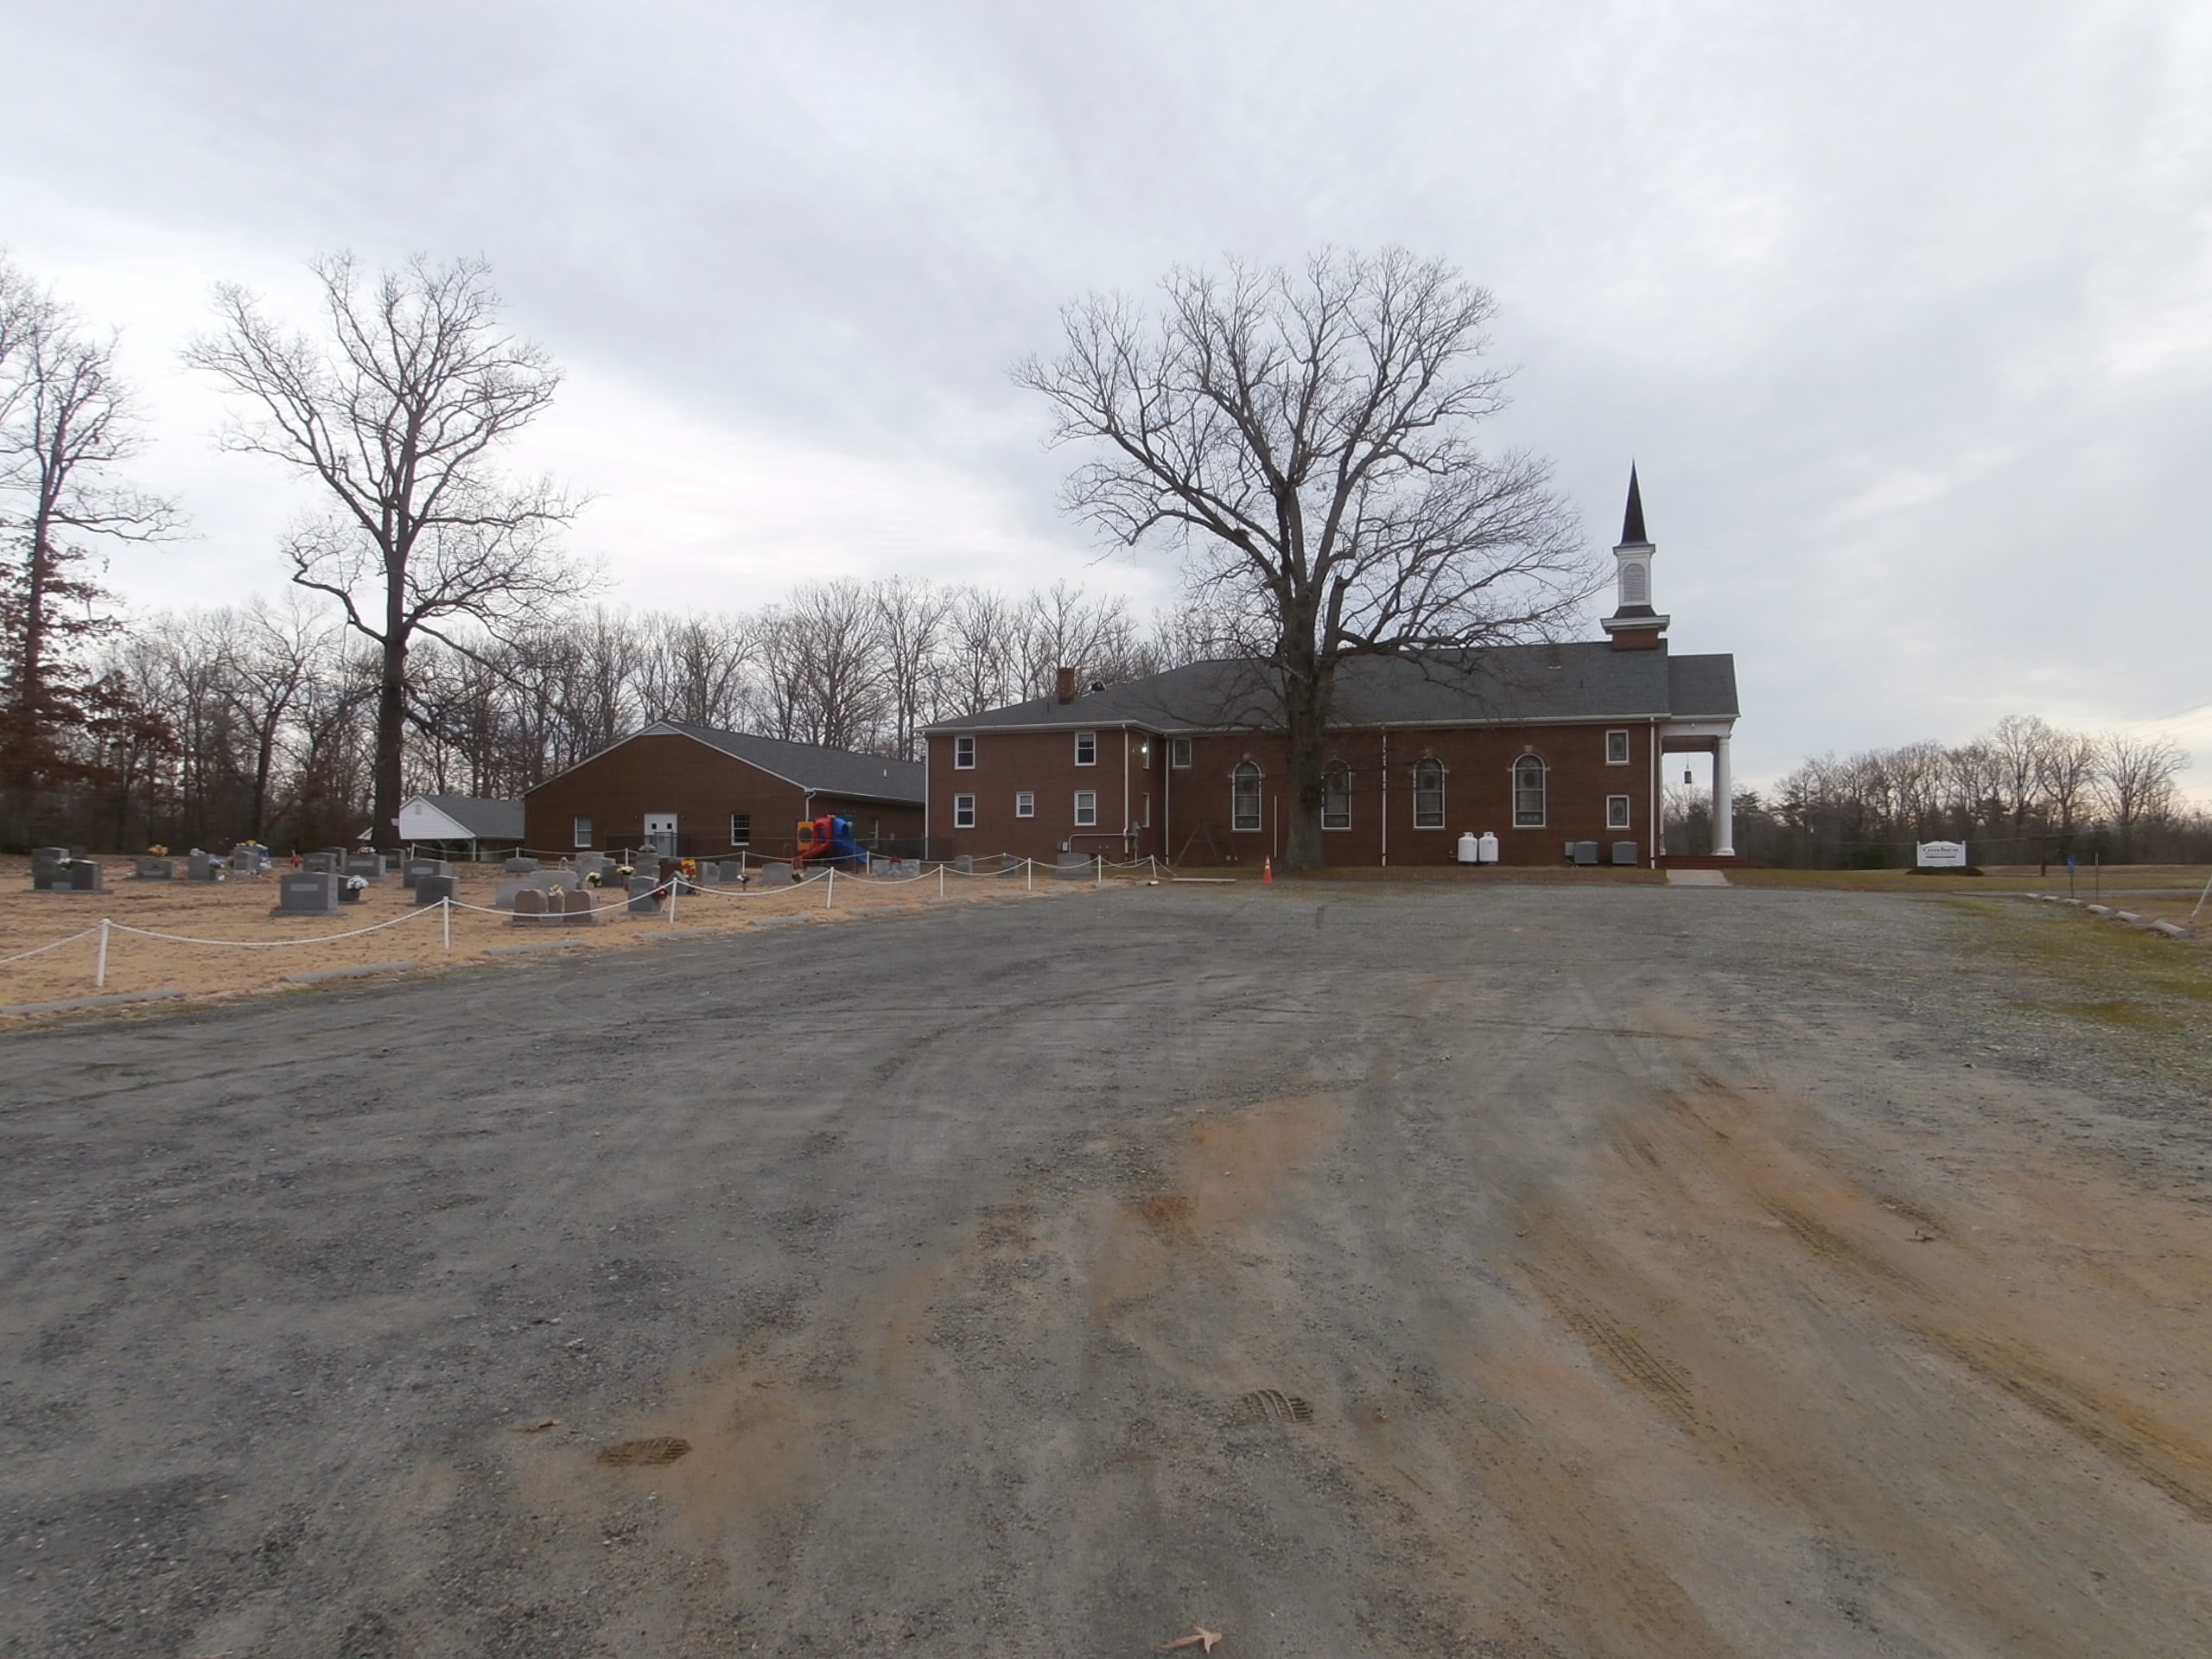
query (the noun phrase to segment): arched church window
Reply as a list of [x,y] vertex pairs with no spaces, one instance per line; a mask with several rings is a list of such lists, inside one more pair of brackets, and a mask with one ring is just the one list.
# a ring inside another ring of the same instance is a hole
[[1263,773],[1256,763],[1245,760],[1232,770],[1232,830],[1238,831],[1259,831],[1262,827],[1262,787]]
[[1542,828],[1546,822],[1546,767],[1541,758],[1529,753],[1516,760],[1512,770],[1513,820],[1516,828]]
[[1413,769],[1413,823],[1415,829],[1442,829],[1445,824],[1445,771],[1440,762],[1433,759],[1425,759],[1416,762]]
[[1352,821],[1352,779],[1348,766],[1341,761],[1330,763],[1324,773],[1322,799],[1322,827],[1325,830],[1350,830]]

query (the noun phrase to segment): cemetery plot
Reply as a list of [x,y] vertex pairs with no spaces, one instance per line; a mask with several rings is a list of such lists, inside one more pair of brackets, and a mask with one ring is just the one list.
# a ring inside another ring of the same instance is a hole
[[[486,954],[513,942],[515,926],[556,929],[597,949],[622,949],[669,922],[668,899],[650,897],[650,880],[635,896],[614,878],[597,890],[581,886],[575,873],[548,869],[510,874],[497,867],[423,861],[347,893],[343,855],[310,859],[323,868],[296,871],[282,861],[255,879],[214,880],[188,875],[200,860],[175,861],[173,877],[135,878],[130,860],[108,860],[100,886],[84,863],[41,870],[56,891],[34,891],[30,860],[0,858],[0,957],[9,957],[111,918],[118,924],[193,938],[251,943],[318,939],[381,923],[397,924],[354,937],[278,950],[183,944],[117,931],[111,936],[105,985],[94,987],[97,940],[86,939],[0,969],[0,1007],[175,987],[194,997],[280,989],[301,974],[410,959],[428,970],[502,957]],[[677,898],[677,920],[683,928],[743,929],[768,919],[835,921],[870,909],[915,907],[938,894],[935,883],[839,877],[836,906],[825,912],[823,887],[760,880],[752,887],[703,882]],[[967,899],[1014,896],[1015,884],[969,881],[954,884],[950,896]],[[448,891],[459,906],[450,915],[450,949],[435,899]]]

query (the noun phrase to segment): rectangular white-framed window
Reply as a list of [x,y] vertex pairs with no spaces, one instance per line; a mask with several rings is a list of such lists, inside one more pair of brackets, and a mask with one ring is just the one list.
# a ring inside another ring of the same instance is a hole
[[976,822],[976,797],[972,794],[957,794],[953,800],[953,820],[955,829],[974,829]]
[[1035,797],[1033,791],[1018,791],[1014,798],[1014,817],[1018,819],[1027,819],[1035,817]]
[[1324,772],[1321,821],[1324,830],[1349,830],[1352,826],[1352,779],[1349,768],[1339,763],[1330,766]]
[[1086,790],[1076,791],[1074,797],[1074,823],[1077,828],[1095,827],[1097,822],[1097,791]]
[[588,849],[594,846],[593,820],[586,817],[577,817],[573,819],[572,844],[575,849]]
[[1078,732],[1074,734],[1074,763],[1080,766],[1095,766],[1097,762],[1097,735],[1096,732]]
[[1152,739],[1147,736],[1136,740],[1136,757],[1140,768],[1147,771],[1152,768],[1154,743]]
[[956,735],[953,741],[953,764],[956,769],[973,769],[976,765],[976,737],[971,734]]
[[731,813],[729,839],[733,847],[741,848],[749,846],[751,821],[749,813]]
[[1441,763],[1433,759],[1425,759],[1415,763],[1413,769],[1413,827],[1417,830],[1442,830],[1445,826],[1445,772]]
[[1628,795],[1611,795],[1606,798],[1606,825],[1609,830],[1629,830],[1631,826],[1631,799]]
[[1607,765],[1628,765],[1630,760],[1630,733],[1625,729],[1614,729],[1605,732],[1605,758]]
[[1187,737],[1177,737],[1170,740],[1170,766],[1177,769],[1188,769],[1192,764],[1192,741]]

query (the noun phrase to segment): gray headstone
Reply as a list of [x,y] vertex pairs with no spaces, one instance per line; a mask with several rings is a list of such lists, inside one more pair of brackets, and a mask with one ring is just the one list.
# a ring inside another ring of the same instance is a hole
[[67,871],[67,849],[64,849],[41,848],[34,850],[32,861],[32,878],[34,891],[50,891],[66,887],[68,880]]
[[[319,851],[307,855],[302,861],[303,872],[315,874],[336,874],[341,869],[344,855]],[[233,870],[237,873],[238,868],[234,862]]]
[[717,863],[703,861],[697,866],[697,880],[701,886],[721,886],[723,880],[722,868]]
[[168,857],[147,855],[135,859],[134,879],[165,880],[174,880],[175,875],[175,861]]
[[302,871],[283,873],[278,879],[278,905],[274,913],[283,915],[328,915],[337,913],[340,877],[331,872]]
[[448,899],[458,899],[458,879],[449,874],[435,874],[421,875],[415,880],[414,888],[419,906],[434,905]]
[[971,875],[974,872],[974,861],[971,855],[963,855],[956,857],[952,863],[955,873]]
[[660,905],[656,893],[659,884],[655,879],[643,875],[633,875],[629,881],[627,909],[629,914],[650,916],[658,913]]
[[525,874],[537,872],[539,868],[538,861],[533,858],[518,856],[506,860],[503,866],[503,873],[512,875]]
[[527,887],[512,894],[513,921],[518,925],[530,925],[542,920],[548,912],[548,895],[542,890]]
[[342,874],[350,876],[358,875],[371,882],[380,882],[385,874],[383,861],[379,855],[369,854],[365,855],[350,855],[343,861]]
[[194,881],[214,881],[221,878],[222,869],[219,861],[204,852],[194,851],[188,857],[188,880]]
[[416,889],[423,876],[446,876],[450,874],[450,868],[446,861],[420,858],[405,861],[403,868],[403,886],[410,890]]
[[1613,842],[1611,849],[1611,862],[1617,866],[1634,866],[1641,863],[1639,843],[1631,840]]
[[790,865],[780,862],[771,862],[760,866],[754,878],[758,886],[764,887],[776,887],[791,885],[793,879]]
[[68,868],[68,887],[71,891],[80,892],[102,893],[105,891],[103,868],[99,861],[80,858],[74,861]]

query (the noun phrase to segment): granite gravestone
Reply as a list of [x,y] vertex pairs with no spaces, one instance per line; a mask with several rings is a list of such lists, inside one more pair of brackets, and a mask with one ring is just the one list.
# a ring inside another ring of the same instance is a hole
[[342,878],[332,872],[304,870],[283,874],[278,879],[278,905],[271,913],[278,915],[333,915],[338,912],[339,890]]
[[435,905],[446,900],[458,899],[458,879],[451,874],[435,874],[422,875],[416,879],[414,887],[418,906]]

